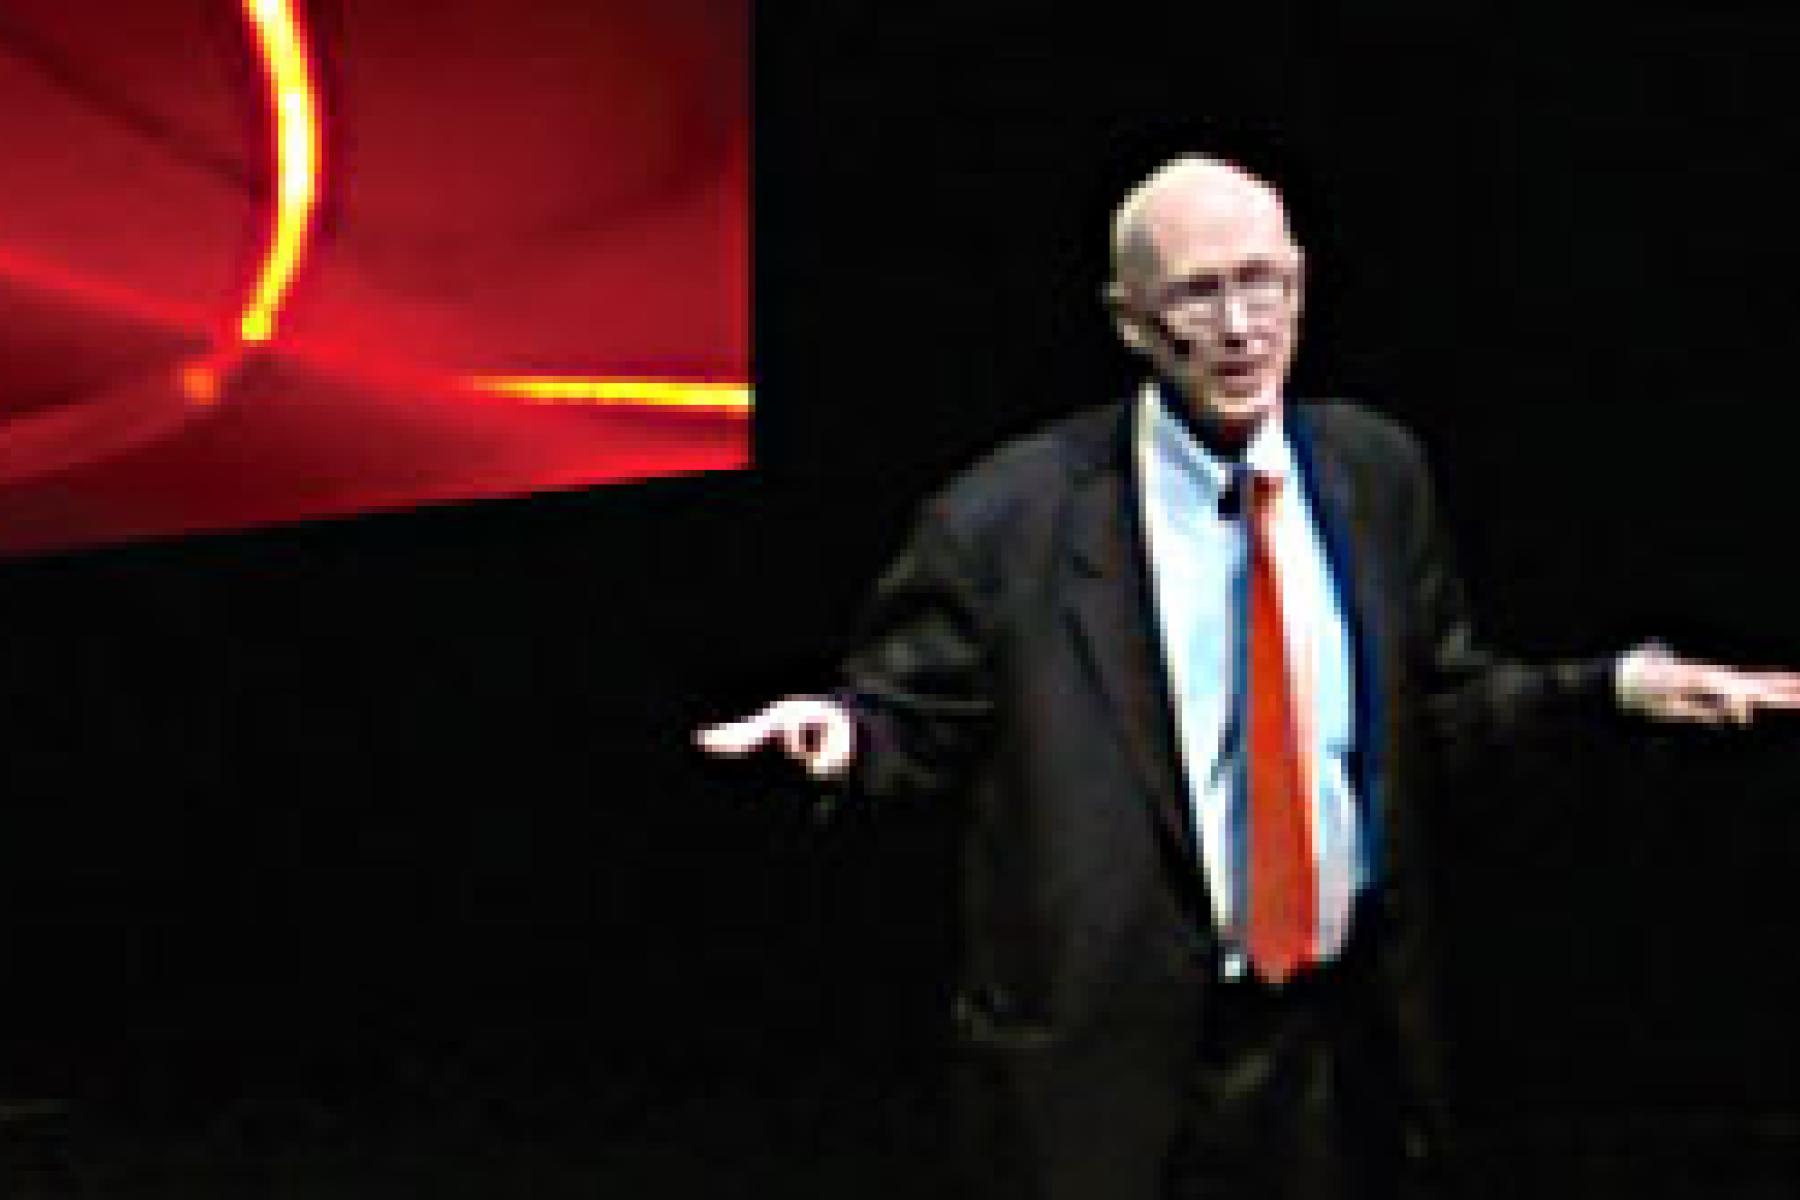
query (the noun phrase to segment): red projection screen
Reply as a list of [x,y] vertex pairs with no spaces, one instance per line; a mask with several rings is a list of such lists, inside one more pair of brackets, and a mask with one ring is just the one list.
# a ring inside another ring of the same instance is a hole
[[749,0],[6,0],[0,7],[0,553],[15,554],[748,465],[749,451]]

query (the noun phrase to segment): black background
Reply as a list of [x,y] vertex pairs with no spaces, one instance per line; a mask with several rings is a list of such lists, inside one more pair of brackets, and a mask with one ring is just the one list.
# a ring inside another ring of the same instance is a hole
[[[1654,633],[1697,655],[1800,663],[1790,545],[1795,149],[1789,126],[1800,18],[1746,5],[1642,5],[1579,21],[1547,6],[1074,5],[782,2],[757,12],[757,470],[7,563],[0,576],[0,1083],[38,1139],[18,1177],[46,1189],[170,1179],[373,1178],[436,1170],[539,1194],[562,1180],[625,1194],[929,1194],[938,1128],[929,1088],[950,959],[951,812],[852,813],[828,829],[811,823],[806,790],[771,763],[713,765],[689,752],[688,730],[777,694],[828,685],[864,592],[928,488],[1002,438],[1126,390],[1135,377],[1098,308],[1109,207],[1161,158],[1193,148],[1234,156],[1285,188],[1310,268],[1298,394],[1356,396],[1412,425],[1431,449],[1481,615],[1495,642],[1533,657],[1601,653]],[[1484,794],[1446,798],[1440,850],[1446,983],[1471,1154],[1520,1179],[1607,1191],[1636,1163],[1633,1194],[1692,1194],[1724,1170],[1778,1188],[1800,1148],[1791,950],[1800,720],[1743,731],[1674,731],[1595,743],[1555,764],[1497,764]]]

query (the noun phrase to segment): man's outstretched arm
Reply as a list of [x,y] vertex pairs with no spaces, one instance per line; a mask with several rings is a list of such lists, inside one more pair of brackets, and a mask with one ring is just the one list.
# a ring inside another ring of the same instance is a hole
[[1747,724],[1761,711],[1800,711],[1800,671],[1751,669],[1685,658],[1656,642],[1646,642],[1615,658],[1537,667],[1492,656],[1475,635],[1464,589],[1422,454],[1412,445],[1410,457],[1408,508],[1414,521],[1407,553],[1420,605],[1433,708],[1449,741],[1480,744],[1542,726],[1544,717],[1573,708],[1591,712],[1596,702],[1659,721],[1713,724]]
[[945,792],[959,787],[991,715],[987,586],[940,504],[927,503],[904,549],[879,581],[843,670],[845,685],[833,694],[787,697],[749,716],[696,731],[696,744],[710,753],[734,757],[774,744],[817,780],[853,782],[857,789],[878,796]]

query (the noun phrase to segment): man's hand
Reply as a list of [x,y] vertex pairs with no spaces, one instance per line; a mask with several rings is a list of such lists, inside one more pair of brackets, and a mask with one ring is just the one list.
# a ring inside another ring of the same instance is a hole
[[1665,647],[1652,643],[1632,650],[1620,664],[1617,681],[1621,702],[1627,709],[1653,718],[1715,724],[1727,721],[1746,725],[1759,709],[1800,711],[1800,673],[1768,670],[1748,670],[1680,658]]
[[695,742],[708,753],[726,756],[742,756],[776,740],[783,750],[815,779],[836,780],[846,775],[855,754],[855,722],[851,712],[834,700],[816,697],[791,697],[772,703],[753,715],[740,720],[703,728],[695,733]]

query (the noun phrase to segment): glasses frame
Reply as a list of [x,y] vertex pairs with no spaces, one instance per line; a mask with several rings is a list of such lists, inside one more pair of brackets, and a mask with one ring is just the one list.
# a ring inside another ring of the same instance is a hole
[[1155,308],[1165,321],[1190,328],[1213,328],[1223,323],[1234,301],[1247,319],[1266,319],[1289,312],[1298,294],[1301,277],[1301,264],[1255,258],[1223,271],[1202,272],[1170,282],[1160,289]]

